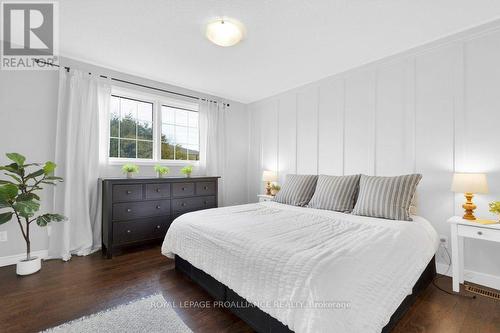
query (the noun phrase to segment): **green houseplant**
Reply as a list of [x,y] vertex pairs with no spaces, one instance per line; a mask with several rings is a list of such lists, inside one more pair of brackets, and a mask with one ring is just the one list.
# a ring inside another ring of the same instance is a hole
[[127,178],[132,178],[134,173],[138,173],[139,172],[139,168],[137,165],[133,164],[126,164],[122,166],[122,171],[126,174]]
[[168,167],[164,166],[162,166],[158,164],[154,166],[154,169],[158,176],[158,178],[163,178],[163,176],[168,174],[170,171],[170,169]]
[[281,186],[277,184],[272,184],[271,187],[271,195],[275,196],[280,190],[281,188]]
[[497,215],[500,215],[500,201],[494,201],[490,203],[489,204],[489,210],[492,214],[493,213]]
[[186,177],[190,177],[193,170],[193,166],[191,165],[186,165],[188,166],[184,166],[181,170],[181,173],[185,175]]
[[0,224],[8,223],[14,216],[20,228],[24,239],[26,243],[26,258],[17,264],[17,273],[20,275],[26,275],[31,274],[37,271],[41,268],[41,258],[31,257],[30,228],[31,224],[35,221],[38,226],[43,227],[52,222],[57,222],[65,220],[65,217],[61,215],[48,213],[36,216],[40,206],[40,197],[37,193],[41,191],[43,185],[55,185],[63,179],[52,175],[57,165],[49,161],[42,165],[37,163],[33,163],[25,164],[26,158],[18,153],[7,153],[6,155],[13,163],[6,165],[0,167],[3,174],[9,180],[0,180]]

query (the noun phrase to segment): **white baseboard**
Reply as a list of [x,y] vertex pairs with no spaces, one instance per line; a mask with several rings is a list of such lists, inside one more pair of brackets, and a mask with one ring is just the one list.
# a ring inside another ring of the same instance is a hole
[[[469,270],[465,269],[464,272],[464,280],[477,284],[500,290],[500,276],[492,275],[484,273]],[[447,264],[440,263],[436,263],[437,273],[452,277],[452,267],[450,266],[449,270]]]
[[[11,265],[15,264],[26,257],[26,253],[22,253],[20,254],[8,256],[0,257],[0,267]],[[41,250],[37,251],[33,251],[31,252],[31,256],[35,256],[44,259],[48,257],[48,250]]]

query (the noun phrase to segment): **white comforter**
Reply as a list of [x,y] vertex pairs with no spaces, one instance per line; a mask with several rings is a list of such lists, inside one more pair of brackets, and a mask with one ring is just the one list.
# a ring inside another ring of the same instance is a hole
[[212,209],[185,214],[175,220],[167,233],[162,248],[162,253],[172,259],[175,253],[210,275],[296,332],[380,332],[405,297],[410,294],[413,286],[438,248],[438,236],[430,224],[422,217],[415,217],[413,222],[387,220],[363,217],[329,211],[295,207],[272,202],[261,203]]

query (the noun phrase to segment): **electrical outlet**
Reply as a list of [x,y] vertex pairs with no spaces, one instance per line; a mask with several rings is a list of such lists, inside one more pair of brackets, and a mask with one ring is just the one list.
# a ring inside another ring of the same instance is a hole
[[8,238],[7,237],[7,231],[1,231],[0,234],[0,242],[7,242]]
[[443,235],[442,234],[439,238],[440,242],[440,245],[446,248],[448,248],[448,237]]

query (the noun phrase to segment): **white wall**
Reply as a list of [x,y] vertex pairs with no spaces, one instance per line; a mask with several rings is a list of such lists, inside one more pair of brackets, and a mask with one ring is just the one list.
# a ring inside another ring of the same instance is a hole
[[[256,194],[262,191],[261,173],[263,169],[276,169],[282,182],[287,173],[331,174],[338,175],[360,173],[371,175],[394,175],[418,172],[424,175],[418,190],[419,214],[431,221],[439,234],[449,236],[449,227],[445,221],[452,215],[461,214],[462,197],[449,191],[453,171],[487,172],[491,194],[476,196],[477,215],[486,218],[498,218],[488,213],[487,202],[500,199],[500,156],[498,152],[500,115],[500,22],[492,26],[482,27],[337,75],[283,93],[249,105],[250,122],[249,181],[249,201],[256,201]],[[499,244],[466,240],[466,270],[496,276],[496,283],[500,282]]]
[[[24,155],[31,161],[39,162],[49,160],[54,160],[55,130],[57,107],[58,81],[58,71],[0,71],[0,165],[6,164],[7,160],[5,156],[6,152],[18,152]],[[231,104],[227,117],[227,155],[228,170],[225,178],[226,190],[226,205],[242,204],[247,202],[247,191],[248,125],[248,119],[246,105],[232,101],[226,101]],[[62,64],[77,68],[155,87],[192,95],[206,97],[206,95],[154,81],[129,75],[93,65],[70,59],[63,59]],[[4,263],[9,263],[25,251],[25,244],[17,224],[14,220],[0,226],[0,231],[8,231],[8,242],[0,242],[0,266]],[[31,232],[32,251],[42,251],[47,249],[47,229],[34,226]],[[120,165],[112,165],[105,172],[105,176],[122,176]],[[43,197],[42,210],[50,210],[52,193],[48,189]],[[155,176],[152,166],[141,166],[140,176]],[[171,166],[171,175],[180,175],[180,166]],[[119,85],[133,90],[138,88],[126,84]],[[151,93],[151,90],[139,88],[138,89]]]

